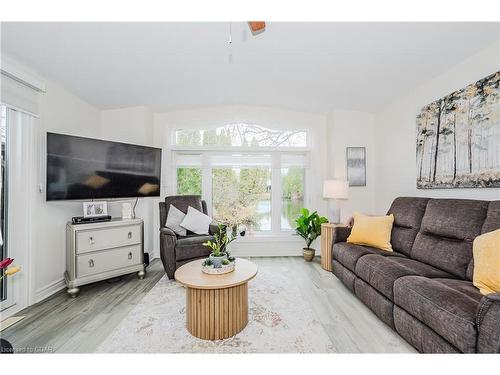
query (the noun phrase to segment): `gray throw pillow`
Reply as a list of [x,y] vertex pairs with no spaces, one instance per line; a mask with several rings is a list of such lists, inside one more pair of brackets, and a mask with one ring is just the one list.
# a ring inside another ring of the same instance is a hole
[[171,204],[169,208],[168,215],[167,214],[166,227],[167,227],[171,229],[177,234],[181,236],[186,236],[187,232],[185,228],[184,228],[180,225],[181,223],[184,219],[186,215],[181,211]]

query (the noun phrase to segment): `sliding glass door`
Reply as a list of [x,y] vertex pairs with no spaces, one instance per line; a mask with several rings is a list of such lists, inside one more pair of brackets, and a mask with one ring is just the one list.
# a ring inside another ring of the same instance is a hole
[[[5,106],[0,106],[1,115],[0,130],[0,145],[1,149],[0,156],[1,167],[0,184],[0,260],[4,259],[8,256],[7,249],[7,201],[7,154],[7,110]],[[0,283],[0,301],[3,301],[7,299],[7,278],[4,278]],[[4,270],[1,270],[3,276]]]

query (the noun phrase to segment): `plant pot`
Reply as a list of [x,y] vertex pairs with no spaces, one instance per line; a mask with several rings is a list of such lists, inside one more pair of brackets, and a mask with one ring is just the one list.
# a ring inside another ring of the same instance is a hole
[[304,260],[308,262],[312,261],[315,255],[315,249],[309,248],[303,248],[303,254]]
[[209,258],[215,268],[221,268],[222,266],[222,261],[226,259],[227,259],[227,254],[222,255],[217,257],[211,254],[210,253]]

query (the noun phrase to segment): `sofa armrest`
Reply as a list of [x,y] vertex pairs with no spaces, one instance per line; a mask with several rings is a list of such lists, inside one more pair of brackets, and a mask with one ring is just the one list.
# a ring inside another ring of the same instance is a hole
[[477,352],[480,353],[500,353],[500,293],[493,293],[483,297],[480,302],[476,318],[476,322],[478,329]]
[[176,259],[175,250],[177,239],[175,232],[169,228],[164,226],[160,228],[160,257],[168,277],[171,279],[174,277],[176,266]]
[[167,227],[161,227],[160,230],[160,235],[173,236],[175,239],[176,241],[177,237],[174,231],[171,229]]
[[339,227],[341,226],[333,228],[333,243],[343,242],[347,242],[346,241],[350,234],[352,229],[352,227]]

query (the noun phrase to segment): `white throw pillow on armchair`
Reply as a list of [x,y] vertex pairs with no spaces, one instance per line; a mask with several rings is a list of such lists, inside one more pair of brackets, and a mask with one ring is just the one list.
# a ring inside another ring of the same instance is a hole
[[186,229],[181,226],[181,224],[186,215],[181,211],[171,204],[169,208],[165,226],[171,229],[177,234],[181,236],[186,236],[187,233]]
[[199,234],[209,234],[209,227],[212,220],[209,216],[205,214],[190,206],[189,205],[186,215],[180,225],[182,227],[194,233]]

